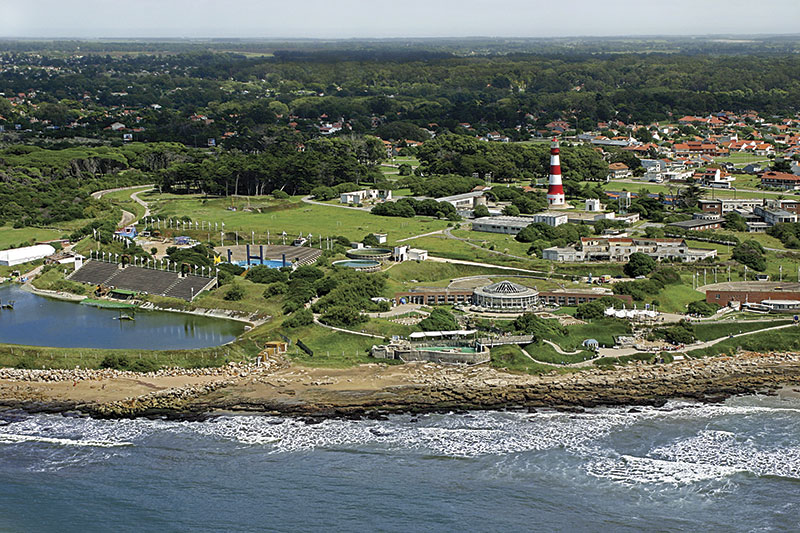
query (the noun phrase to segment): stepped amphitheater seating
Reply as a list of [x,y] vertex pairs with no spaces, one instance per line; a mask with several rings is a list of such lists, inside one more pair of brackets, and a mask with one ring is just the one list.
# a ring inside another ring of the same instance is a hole
[[99,285],[111,285],[110,280],[120,272],[120,267],[116,264],[97,261],[88,261],[78,270],[73,273],[68,279],[78,282]]
[[132,290],[154,294],[164,294],[167,290],[179,277],[176,273],[129,266],[122,270],[118,275],[113,278],[112,283],[115,287],[123,289]]
[[212,280],[209,278],[189,275],[189,276],[180,279],[165,292],[165,296],[179,298],[187,300],[191,300],[194,295],[198,295]]
[[199,295],[202,291],[214,278],[190,275],[182,278],[178,273],[131,266],[121,269],[117,264],[98,261],[88,261],[68,278],[73,281],[97,285],[103,285],[133,291],[184,299],[189,301],[195,296]]

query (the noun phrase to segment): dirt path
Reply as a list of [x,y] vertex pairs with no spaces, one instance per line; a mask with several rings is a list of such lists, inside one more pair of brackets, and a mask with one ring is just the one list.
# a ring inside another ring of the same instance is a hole
[[[92,198],[99,199],[107,194],[120,191],[141,189],[144,187],[152,187],[152,185],[138,185],[136,186],[115,188],[98,191],[91,194]],[[137,218],[135,214],[123,209],[122,212],[122,217],[119,226],[124,227],[129,225],[137,220]],[[146,210],[144,216],[149,216],[149,208],[146,202],[138,198],[138,194],[152,189],[146,189],[137,192],[131,195],[131,198],[139,204],[144,206]]]

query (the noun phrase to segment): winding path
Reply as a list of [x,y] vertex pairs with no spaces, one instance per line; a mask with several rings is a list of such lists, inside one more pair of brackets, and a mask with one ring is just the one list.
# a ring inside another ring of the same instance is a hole
[[377,335],[340,328],[324,324],[318,320],[315,315],[313,322],[317,325],[329,329],[340,332],[353,334],[362,336],[375,338],[383,340],[386,337]]
[[[146,202],[138,198],[138,194],[152,189],[153,185],[149,184],[150,185],[141,185],[115,188],[97,191],[91,194],[92,198],[99,199],[107,194],[120,191],[142,189],[142,190],[130,195],[133,200],[142,205],[146,208],[145,216],[149,215],[149,208]],[[123,209],[122,212],[122,217],[119,226],[124,227],[138,220],[135,214]],[[142,187],[150,187],[150,189],[143,189]]]

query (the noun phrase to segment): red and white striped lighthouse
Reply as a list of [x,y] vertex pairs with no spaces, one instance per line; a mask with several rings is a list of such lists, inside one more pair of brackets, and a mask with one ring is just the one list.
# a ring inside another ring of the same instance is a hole
[[565,197],[563,189],[559,154],[560,152],[558,142],[554,137],[551,144],[551,151],[549,185],[547,197],[548,206],[552,208],[565,207]]

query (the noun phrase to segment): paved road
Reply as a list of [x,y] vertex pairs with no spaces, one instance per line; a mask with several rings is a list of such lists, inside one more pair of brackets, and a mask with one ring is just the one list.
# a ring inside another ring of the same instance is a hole
[[311,196],[306,196],[301,199],[305,203],[322,206],[340,208],[344,209],[357,210],[369,212],[371,209],[371,207],[360,207],[345,205],[335,204],[331,204],[313,200],[312,201]]
[[485,267],[495,269],[522,272],[526,272],[531,274],[548,275],[544,272],[526,269],[503,266],[493,264],[469,261],[453,259],[449,259],[440,257],[429,256],[428,260],[435,262],[458,264],[464,265]]
[[409,241],[415,239],[434,235],[438,234],[442,234],[444,231],[446,234],[446,230],[438,230],[427,233],[413,236],[402,239],[397,240],[396,242],[399,243]]
[[139,194],[153,190],[153,188],[143,190],[135,192],[131,195],[131,199],[132,199],[144,207],[145,211],[142,218],[146,218],[150,216],[150,211],[149,204],[145,201],[139,198]]

